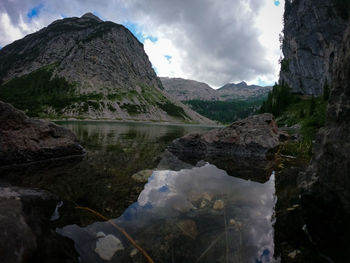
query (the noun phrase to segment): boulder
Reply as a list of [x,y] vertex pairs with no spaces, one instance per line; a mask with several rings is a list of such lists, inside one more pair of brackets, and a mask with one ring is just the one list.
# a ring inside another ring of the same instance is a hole
[[11,105],[0,101],[0,166],[4,166],[16,164],[21,164],[45,160],[55,158],[70,156],[82,155],[84,151],[83,147],[79,145],[76,136],[69,130],[50,122],[31,119],[26,116],[23,112],[16,109]]
[[50,226],[50,218],[54,211],[58,200],[55,196],[45,191],[31,188],[24,188],[9,186],[0,186],[0,230],[1,234],[0,245],[1,262],[11,263],[30,262],[77,262],[77,255],[73,247],[73,243],[67,239],[60,236]]
[[[168,146],[168,150],[182,160],[190,163],[194,163],[203,160],[207,161],[225,170],[230,173],[231,169],[235,174],[256,173],[255,168],[265,170],[274,152],[278,147],[282,141],[289,137],[288,135],[278,130],[276,123],[272,114],[266,113],[252,116],[242,120],[235,122],[229,126],[222,128],[212,130],[203,134],[190,134],[175,140]],[[245,168],[250,167],[250,169]]]

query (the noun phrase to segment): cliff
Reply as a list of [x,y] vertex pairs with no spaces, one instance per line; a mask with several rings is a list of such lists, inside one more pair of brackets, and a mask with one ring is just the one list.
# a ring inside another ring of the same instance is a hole
[[95,16],[88,13],[79,18],[75,17],[55,21],[47,27],[16,41],[0,50],[0,98],[4,101],[12,103],[15,107],[26,111],[27,115],[52,118],[64,118],[68,117],[97,119],[101,118],[114,119],[126,119],[183,122],[210,123],[209,120],[192,111],[187,107],[166,94],[159,79],[155,73],[141,43],[124,26],[109,22],[104,22]]
[[333,77],[334,62],[339,55],[339,48],[347,23],[347,19],[348,15],[347,11],[348,1],[334,0],[286,0],[285,5],[284,24],[282,49],[284,57],[281,63],[280,82],[285,82],[292,90],[295,93],[318,96],[322,94],[324,86],[332,83]]

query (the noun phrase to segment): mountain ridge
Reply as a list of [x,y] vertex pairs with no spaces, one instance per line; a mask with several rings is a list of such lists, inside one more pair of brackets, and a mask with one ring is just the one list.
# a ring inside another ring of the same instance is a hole
[[111,119],[202,123],[212,124],[210,120],[194,112],[182,103],[175,100],[163,91],[163,86],[153,69],[143,46],[131,32],[123,26],[109,21],[102,21],[91,13],[87,13],[81,17],[66,18],[54,21],[46,27],[6,46],[0,52],[0,99],[13,104],[17,108],[25,111],[31,116],[46,118],[68,118]]

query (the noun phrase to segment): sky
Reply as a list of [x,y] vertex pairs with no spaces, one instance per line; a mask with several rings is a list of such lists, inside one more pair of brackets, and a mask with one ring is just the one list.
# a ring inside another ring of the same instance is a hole
[[144,45],[145,50],[158,76],[179,77],[204,82],[215,88],[220,87],[227,83],[245,81],[249,84],[270,85],[278,80],[279,68],[278,61],[281,55],[279,36],[283,28],[282,20],[285,0],[158,0],[12,0],[0,0],[0,48],[48,25],[55,20],[73,16],[78,17],[87,12],[91,12],[103,19],[125,25]]

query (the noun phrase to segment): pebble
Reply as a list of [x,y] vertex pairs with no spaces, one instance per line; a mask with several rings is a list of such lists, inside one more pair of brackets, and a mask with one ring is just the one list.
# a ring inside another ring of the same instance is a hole
[[214,209],[216,210],[220,210],[224,208],[224,202],[221,200],[216,200],[213,206]]
[[289,257],[293,259],[299,254],[302,252],[299,250],[295,250],[291,252],[288,254],[288,258]]

